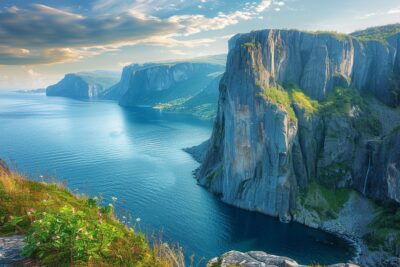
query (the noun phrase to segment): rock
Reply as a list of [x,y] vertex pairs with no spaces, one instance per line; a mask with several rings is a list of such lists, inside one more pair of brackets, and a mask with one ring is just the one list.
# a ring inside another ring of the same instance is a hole
[[175,100],[180,100],[192,97],[197,94],[209,84],[213,79],[212,73],[220,72],[224,70],[224,66],[217,64],[181,62],[183,63],[177,63],[156,65],[138,70],[132,74],[128,88],[119,101],[119,104],[123,106],[138,106],[142,105],[153,106]]
[[88,100],[97,99],[101,98],[106,90],[118,81],[118,74],[113,72],[99,71],[88,73],[76,73],[66,74],[64,78],[59,82],[46,88],[46,96],[58,96],[71,98],[78,99],[83,99]]
[[0,266],[2,265],[15,264],[20,262],[24,260],[24,257],[21,256],[21,253],[24,246],[24,237],[22,236],[9,236],[7,237],[0,237]]
[[121,76],[120,81],[102,93],[102,98],[104,99],[120,101],[118,100],[126,93],[129,88],[131,84],[131,80],[133,76],[137,71],[146,69],[153,66],[158,65],[154,63],[147,63],[145,64],[132,64],[124,67]]
[[[208,262],[207,267],[213,267],[217,266],[226,267],[232,266],[253,267],[306,267],[303,265],[301,265],[292,259],[285,257],[277,256],[268,254],[264,252],[257,251],[253,251],[245,253],[240,252],[236,251],[231,251],[224,254],[219,258],[213,258]],[[338,264],[330,265],[326,267],[357,267],[358,265],[347,263],[340,263]]]
[[0,175],[4,174],[9,175],[11,174],[11,171],[5,161],[4,161],[0,159]]
[[[312,179],[332,190],[339,188],[350,188],[376,200],[398,201],[400,186],[398,147],[395,139],[384,138],[386,145],[377,142],[376,152],[372,151],[371,140],[379,139],[384,132],[367,121],[378,124],[385,118],[378,117],[375,123],[371,114],[376,111],[358,91],[367,91],[388,105],[395,106],[399,104],[392,96],[393,85],[390,78],[396,74],[396,45],[375,41],[365,42],[348,35],[322,34],[288,30],[264,30],[237,35],[230,40],[226,71],[220,83],[220,95],[217,114],[213,131],[206,154],[196,174],[199,183],[215,193],[220,194],[223,201],[248,210],[257,211],[284,219],[289,218],[297,207],[299,189],[306,188]],[[293,102],[286,104],[263,96],[267,91],[288,83],[296,83],[306,97],[322,102],[336,86],[346,86],[357,103],[350,102],[349,110],[342,113],[333,111],[329,113],[317,112],[307,114],[304,107]],[[319,222],[306,217],[297,220],[308,221],[308,225],[317,226]],[[383,189],[376,190],[377,185]]]
[[182,103],[174,104],[171,102],[163,108],[163,110],[194,115],[200,118],[205,120],[209,120],[214,119],[217,112],[217,106],[219,94],[218,87],[219,89],[219,83],[223,75],[217,73],[216,77],[203,89],[192,97]]

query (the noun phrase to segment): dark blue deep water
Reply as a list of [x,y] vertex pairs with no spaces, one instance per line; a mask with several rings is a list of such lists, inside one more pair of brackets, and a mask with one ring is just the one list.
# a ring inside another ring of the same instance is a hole
[[113,195],[118,198],[117,204],[118,210],[128,211],[133,218],[141,217],[141,229],[148,233],[162,231],[164,239],[179,242],[187,255],[195,254],[197,258],[204,257],[209,258],[234,249],[243,251],[254,250],[262,250],[274,254],[289,256],[304,264],[317,262],[325,264],[349,260],[352,256],[352,250],[348,244],[334,236],[293,223],[289,224],[282,224],[275,218],[241,210],[224,204],[216,197],[198,185],[192,177],[192,172],[198,165],[182,148],[199,144],[210,136],[213,124],[200,121],[188,116],[167,114],[147,109],[125,109],[112,102],[87,102],[55,97],[51,98],[37,94],[21,94],[9,92],[0,92],[0,157],[32,179],[38,179],[40,175],[53,176],[67,181],[68,187],[78,193],[94,195],[102,194],[105,202],[110,202]]

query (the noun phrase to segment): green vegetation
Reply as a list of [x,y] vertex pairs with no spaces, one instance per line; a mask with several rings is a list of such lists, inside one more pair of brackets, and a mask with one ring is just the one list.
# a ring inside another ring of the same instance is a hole
[[365,101],[358,91],[350,88],[342,88],[338,87],[328,94],[326,100],[321,103],[321,112],[326,116],[348,116],[352,117],[354,123],[354,127],[361,132],[368,133],[376,136],[380,134],[382,127],[377,115],[369,106]]
[[344,176],[350,172],[350,165],[344,162],[335,162],[325,167],[321,167],[319,171],[319,183],[326,187],[331,189],[335,189],[336,185]]
[[179,247],[172,247],[158,240],[154,240],[153,245],[149,245],[144,235],[122,224],[115,218],[112,205],[100,207],[96,198],[78,197],[74,195],[62,186],[58,184],[29,181],[17,174],[8,175],[0,172],[0,235],[22,234],[26,236],[26,245],[24,249],[25,255],[38,260],[46,266],[86,266],[90,265],[111,266],[184,266],[184,259],[182,251]]
[[333,36],[338,40],[346,40],[344,39],[349,38],[349,35],[342,33],[341,33],[334,31],[315,31],[310,33],[313,33],[311,34],[322,35],[329,35]]
[[263,91],[263,97],[270,102],[278,105],[284,108],[288,114],[289,118],[292,122],[296,120],[296,116],[294,111],[291,105],[292,105],[292,101],[288,92],[289,91],[287,91],[280,87],[268,87],[270,88],[265,88]]
[[348,189],[338,189],[334,191],[330,190],[323,186],[313,182],[305,189],[300,193],[300,203],[307,209],[316,211],[322,220],[328,220],[337,218],[340,211],[349,198],[351,191]]
[[320,106],[317,100],[312,100],[312,99],[306,95],[304,93],[299,87],[297,84],[290,82],[286,83],[284,83],[283,86],[289,93],[290,97],[294,103],[295,104],[300,108],[304,110],[306,116],[307,115],[308,116],[314,113],[319,111]]
[[247,42],[242,45],[245,47],[254,47],[257,45],[253,42]]
[[369,248],[372,250],[384,250],[395,255],[400,247],[400,208],[395,205],[383,208],[379,208],[377,214],[374,219],[370,225],[371,232],[365,235],[364,239],[367,243]]
[[351,34],[351,35],[360,40],[367,41],[381,41],[386,42],[387,39],[392,36],[396,34],[400,33],[400,24],[391,24],[393,25],[388,25],[384,26],[376,27],[369,28],[365,30],[355,32]]

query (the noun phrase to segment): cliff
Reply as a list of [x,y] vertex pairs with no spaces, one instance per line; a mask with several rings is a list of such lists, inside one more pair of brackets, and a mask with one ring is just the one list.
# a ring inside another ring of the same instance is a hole
[[120,105],[125,106],[133,106],[144,105],[153,106],[171,101],[183,101],[196,95],[212,81],[213,77],[213,73],[219,72],[224,70],[224,66],[217,64],[184,62],[182,63],[175,63],[158,65],[139,70],[134,73],[130,80],[129,86],[125,94],[119,100]]
[[180,102],[176,103],[176,101],[170,101],[170,102],[157,105],[156,108],[167,111],[171,112],[180,113],[191,114],[205,120],[210,120],[214,119],[217,112],[217,106],[219,94],[219,84],[223,74],[217,73],[215,78],[203,89],[192,97],[189,98],[181,103]]
[[146,63],[148,64],[132,64],[124,67],[120,78],[119,82],[112,86],[102,93],[102,99],[115,100],[117,101],[126,93],[130,86],[131,80],[136,71],[142,70],[153,66],[157,64],[150,63]]
[[399,56],[400,34],[386,36],[383,41],[331,33],[315,33],[290,30],[264,30],[237,35],[230,40],[226,71],[219,85],[220,94],[217,114],[212,135],[206,150],[196,156],[204,159],[196,174],[199,183],[215,193],[220,194],[223,201],[239,207],[279,217],[285,221],[292,219],[316,227],[323,227],[324,221],[337,219],[353,191],[361,195],[385,205],[400,206],[400,142],[400,114],[399,83],[400,79]]
[[62,80],[56,84],[50,86],[46,88],[46,96],[57,96],[73,98],[78,99],[96,99],[101,98],[105,90],[110,87],[118,81],[118,74],[113,72],[101,71],[98,71],[89,73],[87,72],[66,74]]

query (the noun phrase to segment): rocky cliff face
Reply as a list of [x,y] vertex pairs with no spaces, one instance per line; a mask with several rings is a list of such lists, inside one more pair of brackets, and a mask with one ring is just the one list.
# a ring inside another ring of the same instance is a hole
[[165,103],[169,101],[188,98],[193,96],[198,93],[212,81],[213,77],[213,73],[222,71],[225,67],[221,65],[202,63],[176,63],[172,64],[165,64],[153,66],[136,71],[131,77],[127,91],[121,98],[119,103],[123,106],[148,105],[153,106],[160,103]]
[[351,36],[325,33],[311,33],[281,30],[265,30],[235,36],[231,39],[226,72],[220,83],[220,95],[217,118],[204,160],[196,175],[200,183],[221,196],[225,202],[247,209],[258,211],[285,219],[292,217],[299,205],[300,192],[307,189],[312,182],[334,191],[340,188],[353,189],[368,197],[388,203],[399,203],[400,186],[399,132],[395,127],[400,118],[397,78],[400,74],[398,49],[400,34],[390,37],[389,41],[362,41]]
[[145,69],[153,66],[157,64],[149,63],[147,64],[132,64],[124,67],[121,76],[120,81],[116,84],[111,87],[103,93],[102,98],[105,99],[114,100],[118,101],[127,91],[129,88],[131,84],[131,80],[134,75],[137,71]]
[[59,82],[46,88],[46,96],[57,96],[73,98],[78,99],[97,99],[102,97],[104,91],[117,82],[118,78],[118,74],[117,73],[98,71],[99,72],[87,73],[80,73],[66,74],[64,78]]

